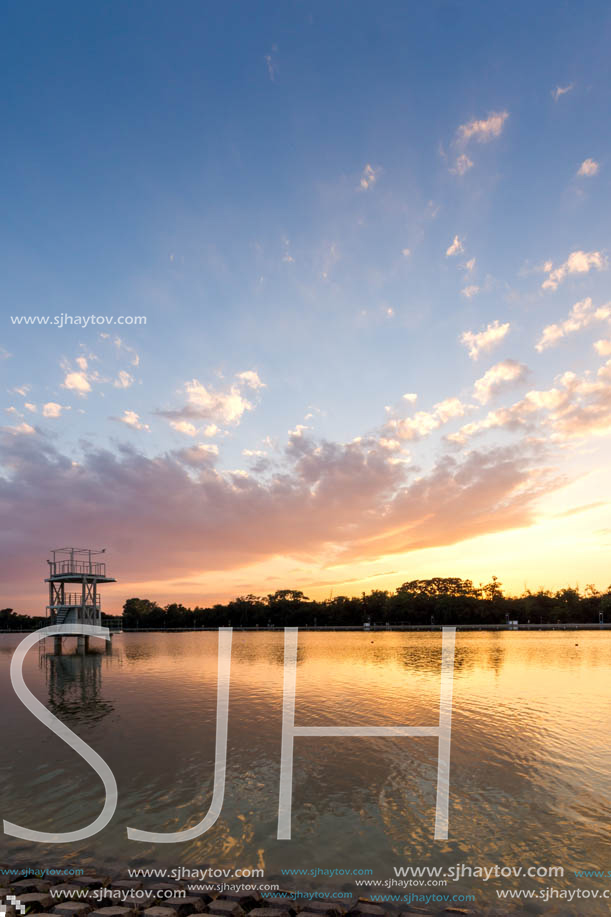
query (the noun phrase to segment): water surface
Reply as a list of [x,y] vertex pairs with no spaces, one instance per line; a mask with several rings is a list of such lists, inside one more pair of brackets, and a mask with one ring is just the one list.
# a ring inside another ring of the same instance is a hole
[[[233,633],[226,792],[221,817],[205,835],[186,843],[149,845],[127,840],[126,826],[153,831],[178,831],[199,822],[209,807],[212,792],[216,704],[217,633],[116,635],[110,656],[93,640],[94,653],[81,658],[67,641],[63,657],[53,657],[51,639],[40,653],[31,650],[23,670],[30,690],[109,762],[119,784],[119,806],[109,827],[83,843],[49,846],[2,836],[2,861],[26,865],[89,865],[114,871],[130,865],[263,866],[268,880],[304,888],[341,889],[349,880],[287,879],[280,871],[289,868],[373,869],[372,879],[389,879],[400,865],[563,866],[565,879],[456,881],[443,891],[475,893],[478,900],[496,904],[495,888],[611,888],[611,880],[574,879],[573,869],[611,869],[611,633],[459,633],[456,640],[449,841],[433,841],[437,757],[436,738],[296,738],[291,841],[276,840],[283,680],[283,633]],[[299,634],[296,723],[300,725],[435,725],[438,717],[441,649],[440,633],[308,633]],[[0,635],[0,689],[2,700],[0,816],[20,825],[42,831],[71,831],[96,818],[103,801],[102,783],[85,762],[31,715],[13,694],[7,671],[19,635]],[[579,907],[539,905],[535,912],[566,914],[608,914],[608,907],[584,902]]]

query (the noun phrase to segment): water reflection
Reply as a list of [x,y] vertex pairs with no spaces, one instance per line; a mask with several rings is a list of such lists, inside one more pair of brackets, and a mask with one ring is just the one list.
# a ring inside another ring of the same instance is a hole
[[[433,842],[437,749],[433,738],[296,738],[291,843],[276,840],[282,711],[284,635],[280,632],[234,633],[231,680],[226,792],[220,819],[205,835],[181,845],[143,845],[127,840],[126,826],[161,832],[182,830],[198,822],[209,808],[212,793],[216,710],[217,634],[208,632],[181,634],[124,634],[113,639],[113,653],[45,655],[39,668],[34,652],[26,665],[26,682],[60,719],[72,726],[111,766],[119,787],[119,806],[109,828],[80,847],[44,850],[5,838],[6,856],[26,864],[61,858],[110,870],[131,865],[166,866],[210,864],[228,867],[264,864],[267,880],[287,884],[282,868],[318,867],[372,868],[372,879],[387,879],[396,865],[452,867],[455,863],[563,866],[567,877],[549,884],[571,888],[573,869],[606,868],[611,859],[611,746],[611,633],[461,633],[457,635],[451,768],[450,835],[447,844]],[[438,722],[441,640],[440,633],[299,633],[296,720],[297,725],[424,725]],[[29,714],[12,694],[8,677],[9,650],[19,639],[0,637],[0,690],[3,727],[12,740],[0,752],[0,811],[10,820],[42,830],[68,831],[91,821],[100,812],[103,796],[100,782],[84,762]],[[492,902],[497,885],[464,881],[447,891],[476,893],[480,902]],[[583,887],[605,887],[592,878]],[[317,884],[304,877],[302,888]]]
[[48,692],[48,707],[54,715],[71,727],[77,722],[96,723],[105,717],[114,710],[113,704],[104,698],[102,692],[102,676],[103,660],[108,664],[109,655],[97,652],[56,654],[44,653],[41,657],[41,663],[44,667]]

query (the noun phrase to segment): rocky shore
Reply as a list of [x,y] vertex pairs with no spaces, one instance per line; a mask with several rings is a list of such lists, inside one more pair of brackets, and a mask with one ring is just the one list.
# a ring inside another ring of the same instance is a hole
[[0,888],[0,913],[5,912],[7,917],[18,917],[33,914],[52,914],[58,917],[189,917],[200,914],[215,917],[325,917],[453,917],[518,917],[523,911],[495,907],[483,908],[451,906],[395,908],[355,896],[352,900],[321,897],[315,899],[301,898],[289,889],[267,896],[253,890],[215,892],[202,890],[188,882],[156,881],[147,882],[121,876],[114,877],[92,874],[69,878],[69,882],[57,883],[57,876],[41,877],[25,874],[8,876],[4,874],[4,887]]

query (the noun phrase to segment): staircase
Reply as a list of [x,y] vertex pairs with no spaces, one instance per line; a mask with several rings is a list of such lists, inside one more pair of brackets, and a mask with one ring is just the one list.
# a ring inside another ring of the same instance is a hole
[[67,607],[63,607],[58,610],[56,614],[55,621],[54,623],[57,625],[62,625],[65,623],[71,609]]

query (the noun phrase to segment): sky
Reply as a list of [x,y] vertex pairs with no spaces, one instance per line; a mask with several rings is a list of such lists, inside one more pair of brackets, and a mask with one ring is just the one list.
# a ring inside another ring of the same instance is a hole
[[609,453],[611,426],[611,118],[611,11],[607,3],[344,2],[60,3],[51,6],[8,3],[1,40],[3,216],[0,226],[3,298],[0,343],[0,605],[41,614],[48,549],[69,545],[107,549],[109,571],[120,581],[107,589],[106,610],[117,610],[130,594],[194,605],[295,587],[316,598],[396,587],[408,579],[453,575],[485,583],[497,574],[507,591],[611,583]]

